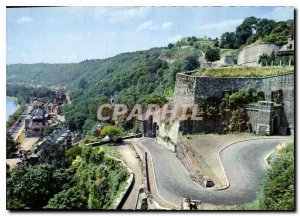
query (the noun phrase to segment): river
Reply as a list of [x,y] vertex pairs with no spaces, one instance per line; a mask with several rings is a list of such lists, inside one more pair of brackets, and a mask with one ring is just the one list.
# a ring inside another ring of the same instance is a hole
[[17,100],[13,98],[9,97],[6,97],[6,120],[8,120],[8,117],[16,111],[18,104],[17,105]]

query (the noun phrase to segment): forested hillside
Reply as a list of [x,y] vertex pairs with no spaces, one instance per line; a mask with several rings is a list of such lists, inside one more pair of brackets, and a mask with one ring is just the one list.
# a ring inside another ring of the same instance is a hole
[[[280,22],[252,17],[248,17],[237,27],[235,32],[226,32],[221,36],[220,40],[208,38],[186,37],[179,41],[162,48],[153,48],[149,50],[127,53],[123,53],[107,59],[86,60],[79,63],[61,64],[23,64],[7,65],[7,83],[18,83],[51,86],[56,86],[58,85],[67,87],[72,101],[72,105],[66,105],[64,110],[68,125],[70,129],[75,130],[90,129],[96,122],[96,112],[99,104],[107,102],[110,98],[114,98],[117,102],[124,103],[131,105],[135,102],[144,103],[150,95],[170,95],[174,87],[176,73],[183,71],[192,70],[196,69],[200,67],[199,56],[208,50],[212,47],[223,55],[231,55],[237,58],[239,48],[240,48],[250,43],[259,41],[276,43],[280,45],[286,43],[293,30],[293,21]],[[171,62],[166,62],[165,57],[173,59]]]

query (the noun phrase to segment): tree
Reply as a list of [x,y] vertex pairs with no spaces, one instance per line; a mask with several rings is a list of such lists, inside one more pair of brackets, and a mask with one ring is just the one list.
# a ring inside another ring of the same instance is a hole
[[199,67],[200,65],[200,61],[199,63],[198,56],[196,55],[190,55],[192,56],[188,56],[184,61],[183,68],[184,71],[190,71],[195,69]]
[[55,129],[55,127],[51,126],[46,126],[45,128],[44,126],[43,135],[46,136],[47,136],[51,134]]
[[84,78],[82,78],[79,82],[79,88],[86,89],[88,87],[88,83],[86,79]]
[[[40,209],[47,204],[48,200],[60,191],[67,188],[71,182],[72,176],[66,171],[62,169],[56,169],[47,164],[43,164],[28,168],[22,165],[20,165],[13,169],[11,173],[11,177],[7,179],[7,196],[10,201],[14,200],[11,204],[17,204],[21,206],[26,206],[31,208]],[[8,206],[8,208],[14,208],[14,206]]]
[[226,49],[234,49],[235,47],[235,39],[236,41],[235,37],[236,37],[234,32],[226,32],[222,34],[221,38],[220,47]]
[[170,49],[174,47],[174,44],[170,43],[168,45],[168,49]]
[[219,41],[217,37],[214,42],[214,47],[219,47]]
[[86,209],[87,207],[87,200],[86,196],[81,188],[75,186],[66,190],[64,190],[55,195],[54,197],[49,200],[48,205],[44,208],[49,209],[71,209],[69,210],[78,209]]
[[10,156],[18,150],[17,146],[18,148],[19,143],[15,142],[11,135],[9,131],[7,129],[6,136],[6,157],[12,157]]
[[156,104],[160,106],[161,107],[168,102],[168,99],[163,95],[158,94],[155,94],[151,95],[147,98],[146,103],[149,104]]
[[245,44],[246,44],[247,41],[249,37],[255,33],[258,21],[256,17],[251,16],[244,19],[244,21],[238,26],[237,27],[235,33],[236,34],[235,47],[237,47],[237,48]]
[[217,48],[208,48],[208,49],[205,54],[205,58],[207,61],[212,63],[213,62],[220,60],[220,50]]
[[80,146],[75,146],[67,150],[66,155],[66,159],[65,159],[68,164],[71,164],[74,159],[75,161],[76,156],[80,155],[82,150],[82,147]]

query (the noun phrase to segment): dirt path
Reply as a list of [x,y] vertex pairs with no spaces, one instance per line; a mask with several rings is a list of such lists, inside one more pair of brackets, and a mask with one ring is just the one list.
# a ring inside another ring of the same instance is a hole
[[142,184],[142,171],[141,164],[136,153],[133,148],[130,144],[123,144],[125,145],[120,145],[116,147],[117,150],[126,164],[133,172],[135,176],[134,181],[134,185],[127,199],[122,208],[123,209],[127,209],[134,210],[136,205],[137,196],[140,188]]
[[37,137],[26,137],[22,142],[19,147],[20,150],[27,150],[25,151],[31,150],[33,145],[37,142],[39,138]]

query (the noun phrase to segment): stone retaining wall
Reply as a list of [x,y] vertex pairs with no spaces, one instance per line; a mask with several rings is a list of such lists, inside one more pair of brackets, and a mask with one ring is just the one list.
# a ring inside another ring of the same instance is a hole
[[280,48],[280,47],[274,44],[253,44],[249,46],[244,48],[239,54],[238,57],[238,65],[257,66],[258,66],[259,57],[264,54],[266,54],[270,55],[273,51],[275,52],[279,50]]
[[266,101],[272,101],[272,92],[282,90],[283,94],[283,103],[285,118],[282,119],[282,122],[285,127],[289,127],[292,131],[294,127],[294,73],[289,73],[276,76],[266,77],[261,78],[253,77],[232,77],[234,78],[226,77],[206,77],[192,76],[184,73],[180,73],[176,75],[176,82],[174,94],[174,100],[183,101],[181,100],[190,101],[193,103],[198,103],[199,97],[212,97],[219,98],[223,96],[226,92],[236,91],[249,86],[256,90],[258,92],[263,92]]

